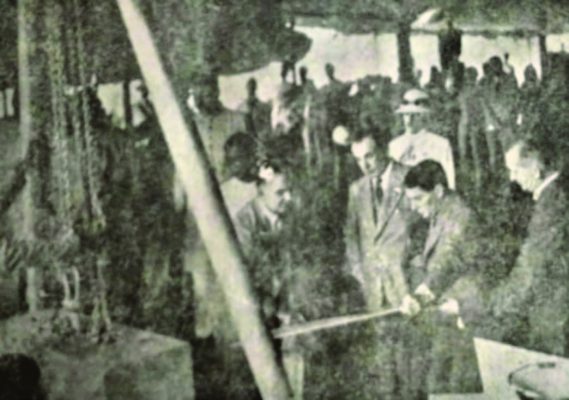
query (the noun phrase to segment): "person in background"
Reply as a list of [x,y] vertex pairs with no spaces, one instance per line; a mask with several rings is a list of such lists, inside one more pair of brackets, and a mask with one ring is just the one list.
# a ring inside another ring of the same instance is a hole
[[225,204],[231,217],[234,218],[239,210],[244,207],[246,203],[253,199],[257,193],[255,182],[257,143],[254,138],[250,135],[241,132],[237,132],[228,138],[224,145],[225,163],[225,178],[220,187]]
[[487,172],[486,169],[489,164],[484,123],[484,116],[482,107],[480,90],[477,84],[477,72],[474,67],[470,67],[465,70],[465,76],[463,89],[460,93],[457,98],[460,111],[460,118],[458,126],[458,168],[461,182],[464,181],[464,188],[463,193],[469,193],[469,189],[474,189],[475,193],[481,193]]
[[309,94],[313,95],[317,90],[313,80],[308,77],[308,68],[305,66],[301,66],[299,70],[300,84],[301,87],[305,96]]
[[325,73],[329,82],[319,90],[326,117],[325,118],[326,123],[325,125],[326,135],[329,136],[334,128],[339,125],[345,125],[348,118],[346,106],[345,105],[351,85],[348,85],[336,78],[334,65],[330,63],[325,63]]
[[289,76],[295,76],[293,66],[290,62],[286,61],[282,63],[281,74],[281,83],[277,95],[272,101],[271,122],[272,134],[278,136],[287,135],[298,129],[302,120],[302,116],[297,111],[294,106],[294,102],[298,94],[298,87],[292,82],[290,82]]
[[446,174],[449,189],[456,189],[455,174],[455,167],[453,153],[449,140],[441,136],[426,130],[430,110],[428,106],[429,97],[424,91],[417,89],[410,89],[404,94],[402,103],[396,111],[396,113],[402,116],[405,130],[403,134],[390,141],[388,148],[389,156],[393,159],[404,164],[409,164],[414,165],[424,160],[429,159],[435,160],[440,163]]
[[449,19],[447,22],[447,29],[439,34],[439,53],[443,74],[450,72],[453,66],[458,60],[460,58],[462,47],[461,42],[462,32],[454,27],[453,21]]
[[41,384],[41,371],[37,362],[32,358],[23,354],[2,354],[0,357],[0,399],[7,400],[44,400],[48,397]]
[[208,72],[203,72],[198,74],[194,77],[188,100],[188,106],[192,112],[194,121],[198,130],[210,162],[218,178],[221,176],[223,165],[223,146],[227,139],[235,132],[241,131],[242,132],[246,131],[245,120],[243,113],[230,110],[224,107],[219,98],[219,87],[217,77],[214,73]]
[[484,76],[480,83],[484,116],[486,139],[489,149],[490,170],[495,174],[503,170],[503,164],[500,164],[501,160],[500,156],[504,150],[510,146],[516,140],[514,128],[516,123],[517,115],[516,109],[518,94],[518,89],[514,74],[505,74],[502,60],[497,56],[491,57],[486,65]]
[[536,122],[539,118],[539,102],[542,96],[542,88],[537,75],[534,65],[528,65],[524,71],[524,82],[520,89],[520,94],[517,107],[518,112],[517,125],[524,125],[528,126]]
[[245,122],[247,126],[247,132],[254,136],[261,136],[270,129],[270,116],[271,112],[270,105],[261,101],[257,96],[257,82],[255,78],[250,78],[247,82],[246,88],[247,90],[247,97],[243,103],[237,109],[245,115]]

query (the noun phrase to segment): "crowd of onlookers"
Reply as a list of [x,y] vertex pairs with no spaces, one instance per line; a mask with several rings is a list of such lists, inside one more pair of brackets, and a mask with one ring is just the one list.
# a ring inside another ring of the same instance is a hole
[[[304,66],[300,68],[298,81],[293,63],[284,62],[277,97],[267,104],[256,98],[256,80],[247,82],[247,98],[238,111],[228,110],[219,102],[215,79],[200,75],[188,101],[240,241],[268,325],[273,328],[305,320],[303,313],[291,305],[303,296],[313,299],[311,290],[340,273],[354,282],[333,293],[339,298],[354,290],[370,311],[397,308],[405,318],[374,323],[374,360],[368,367],[374,370],[373,392],[381,398],[426,398],[427,393],[481,391],[472,338],[477,335],[560,355],[569,353],[569,318],[564,310],[569,303],[569,288],[564,282],[569,276],[564,242],[569,231],[563,218],[566,201],[564,122],[565,78],[563,64],[554,65],[540,80],[533,66],[526,67],[524,84],[519,86],[507,56],[493,57],[484,64],[483,75],[457,61],[447,63],[444,72],[433,67],[429,81],[423,88],[413,83],[394,83],[388,78],[373,75],[355,82],[339,82],[330,63],[325,65],[328,83],[317,90]],[[214,278],[210,270],[191,266],[197,302],[197,333],[203,337],[228,334],[234,340],[230,325],[216,332],[227,320],[221,296],[213,297]],[[324,249],[318,235],[328,238],[329,251],[337,256],[325,274],[316,275],[316,286],[308,285],[314,265],[303,265],[291,273],[288,248],[316,253]],[[305,372],[305,361],[286,340],[282,345],[284,364],[300,393]],[[331,231],[322,228],[322,217],[314,203],[335,210]],[[296,216],[306,234],[289,235],[287,225]]]
[[[569,267],[566,248],[569,230],[564,217],[567,206],[566,142],[568,98],[566,68],[562,62],[553,62],[540,79],[532,66],[526,67],[524,83],[519,86],[507,56],[488,59],[482,74],[452,58],[441,71],[433,67],[429,82],[422,87],[415,82],[394,82],[384,76],[369,76],[354,82],[341,82],[330,63],[324,66],[329,82],[317,89],[306,69],[284,61],[277,95],[270,103],[259,100],[254,78],[246,83],[247,98],[237,111],[226,109],[220,101],[216,75],[208,73],[194,75],[187,103],[194,131],[198,132],[240,244],[268,329],[278,329],[315,319],[365,311],[396,310],[400,316],[274,342],[297,397],[395,399],[425,398],[430,393],[481,391],[472,337],[480,336],[563,356],[569,354]],[[192,217],[181,218],[186,199],[175,176],[147,91],[141,104],[148,121],[122,141],[133,143],[109,146],[103,206],[109,219],[107,244],[125,243],[109,253],[118,275],[126,267],[132,274],[132,282],[113,280],[111,302],[136,308],[136,312],[124,311],[124,321],[169,333],[172,326],[183,326],[177,334],[196,340],[196,383],[213,391],[210,398],[255,398],[256,393],[225,303]],[[167,298],[175,307],[152,307],[152,299]],[[322,395],[323,388],[310,389],[319,379],[332,388]],[[129,297],[135,290],[141,305]],[[188,314],[194,332],[188,334]]]

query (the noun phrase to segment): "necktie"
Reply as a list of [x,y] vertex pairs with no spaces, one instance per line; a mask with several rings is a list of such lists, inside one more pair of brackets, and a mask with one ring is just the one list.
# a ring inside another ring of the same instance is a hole
[[371,184],[372,194],[373,213],[374,223],[376,224],[378,223],[380,207],[381,205],[383,193],[381,186],[381,179],[382,178],[378,177],[373,179]]

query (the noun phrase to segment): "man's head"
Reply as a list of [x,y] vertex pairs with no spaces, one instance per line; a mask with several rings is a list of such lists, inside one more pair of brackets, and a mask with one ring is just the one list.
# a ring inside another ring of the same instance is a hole
[[351,152],[355,159],[360,169],[364,175],[373,175],[379,173],[382,165],[378,147],[374,139],[371,135],[367,134],[368,135],[363,135],[354,139],[351,145]]
[[228,138],[224,144],[225,166],[226,173],[230,177],[235,177],[240,180],[247,182],[250,182],[254,180],[254,172],[256,160],[256,144],[254,139],[249,135],[241,132],[237,132]]
[[409,133],[413,134],[418,132],[425,127],[428,115],[430,111],[428,106],[429,100],[427,93],[419,89],[411,89],[404,93],[401,105],[396,111],[396,113],[401,115],[402,117],[405,128],[405,133]]
[[255,78],[250,78],[247,82],[246,86],[248,97],[253,98],[256,96],[257,84],[257,82]]
[[260,168],[260,170],[257,182],[259,197],[267,209],[276,214],[281,216],[285,214],[291,203],[292,199],[292,191],[288,176],[283,169],[274,164],[266,164]]
[[431,160],[426,160],[409,169],[404,181],[405,194],[409,201],[411,209],[417,212],[424,218],[428,219],[435,213],[441,200],[445,195],[448,185],[446,176],[442,167],[438,162]]
[[288,60],[284,60],[281,66],[281,78],[283,82],[287,81],[289,74],[294,74],[294,67],[293,63]]
[[506,153],[506,165],[510,174],[510,180],[518,183],[523,190],[530,192],[534,192],[542,183],[543,175],[546,169],[543,159],[538,149],[530,143],[524,141],[520,141],[513,145]]
[[503,63],[499,56],[492,56],[488,61],[490,73],[494,76],[497,77],[501,76],[503,73]]
[[335,67],[330,63],[326,63],[325,66],[325,72],[327,76],[330,80],[334,80],[335,78]]
[[530,64],[525,68],[524,73],[524,79],[526,83],[536,84],[538,81],[538,77],[537,72],[534,66]]
[[306,66],[302,66],[301,68],[300,66],[299,73],[300,79],[302,84],[304,84],[307,82],[308,76],[308,70]]
[[217,77],[214,73],[201,73],[196,75],[192,81],[192,90],[195,97],[196,104],[199,110],[207,114],[215,113],[219,110],[221,105],[219,99],[220,92]]

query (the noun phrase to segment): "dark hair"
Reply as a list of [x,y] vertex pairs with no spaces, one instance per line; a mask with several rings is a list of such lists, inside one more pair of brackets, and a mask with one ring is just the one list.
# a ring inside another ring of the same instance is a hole
[[254,138],[250,135],[239,131],[230,136],[225,142],[223,148],[226,155],[231,151],[234,150],[248,154],[254,154],[256,150],[256,143]]
[[255,90],[257,89],[257,82],[255,78],[251,78],[247,80],[246,87],[248,91]]
[[192,86],[199,86],[218,87],[218,78],[214,71],[198,71],[193,74],[190,79]]
[[448,186],[446,175],[440,163],[432,160],[425,160],[410,169],[404,179],[404,187],[410,189],[419,188],[424,191],[429,192],[433,191],[437,185],[441,185],[446,189]]
[[355,129],[351,130],[351,143],[357,143],[362,141],[367,138],[373,139],[372,140],[376,143],[374,144],[379,145],[379,142],[375,135],[368,130],[359,128],[360,129]]
[[281,68],[281,78],[284,79],[286,78],[291,70],[291,69],[295,69],[294,68],[293,64],[289,61],[288,60],[284,60],[282,63]]
[[0,356],[0,398],[5,399],[46,399],[45,394],[41,385],[41,372],[38,363],[32,358],[23,354],[4,354]]

